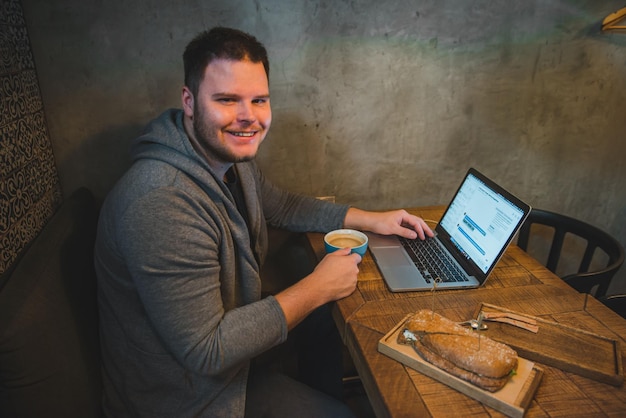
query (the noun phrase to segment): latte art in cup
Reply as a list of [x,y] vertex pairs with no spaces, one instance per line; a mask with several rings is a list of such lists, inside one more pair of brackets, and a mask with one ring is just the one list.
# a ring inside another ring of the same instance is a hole
[[356,253],[364,257],[368,244],[368,239],[367,235],[360,231],[349,229],[340,229],[329,232],[325,235],[324,240],[325,249],[327,253],[330,253],[343,248],[350,248],[352,253]]
[[342,248],[350,248],[357,247],[363,244],[365,242],[354,235],[344,234],[337,234],[328,239],[329,243],[334,246]]

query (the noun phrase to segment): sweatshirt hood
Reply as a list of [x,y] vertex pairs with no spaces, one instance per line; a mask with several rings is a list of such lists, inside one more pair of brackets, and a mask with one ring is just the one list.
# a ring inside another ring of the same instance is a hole
[[169,109],[148,124],[142,135],[132,141],[130,153],[133,162],[142,159],[152,159],[162,161],[189,174],[195,178],[204,178],[208,172],[215,178],[215,174],[208,163],[194,149],[186,133],[183,122],[184,112],[180,109]]
[[[224,218],[232,220],[231,229],[241,235],[248,235],[248,227],[250,228],[250,238],[254,237],[252,244],[255,256],[259,265],[266,255],[264,250],[267,238],[264,225],[261,207],[258,203],[259,197],[256,193],[256,189],[243,186],[244,198],[249,216],[250,225],[246,227],[246,223],[237,208],[231,193],[222,179],[218,177],[206,160],[195,151],[186,133],[183,122],[184,112],[180,109],[169,109],[148,124],[142,135],[135,139],[131,145],[130,154],[133,162],[144,159],[161,161],[181,171],[196,182],[205,192],[210,200],[214,202],[224,202],[218,206],[224,211]],[[255,176],[256,164],[252,162],[235,164],[240,180],[243,185],[255,183]]]

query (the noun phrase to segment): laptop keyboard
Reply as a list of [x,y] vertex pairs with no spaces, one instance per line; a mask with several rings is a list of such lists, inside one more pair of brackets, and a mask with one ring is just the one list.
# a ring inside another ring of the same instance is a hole
[[418,239],[412,240],[399,237],[400,241],[407,252],[428,283],[438,278],[443,282],[459,282],[468,281],[463,271],[451,260],[449,255],[442,250],[434,239],[430,238],[423,240]]

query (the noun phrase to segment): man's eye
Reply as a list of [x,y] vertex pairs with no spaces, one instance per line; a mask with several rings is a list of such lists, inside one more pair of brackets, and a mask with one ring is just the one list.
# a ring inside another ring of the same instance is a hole
[[217,101],[221,103],[230,103],[234,102],[234,99],[230,98],[218,98]]
[[264,98],[262,99],[255,99],[253,102],[253,103],[258,104],[264,104],[268,102],[270,100],[265,98]]

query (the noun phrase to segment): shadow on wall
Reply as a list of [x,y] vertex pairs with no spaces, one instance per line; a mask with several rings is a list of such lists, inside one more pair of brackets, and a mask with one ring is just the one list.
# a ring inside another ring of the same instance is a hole
[[[335,195],[338,202],[372,210],[432,204],[432,202],[420,201],[422,190],[432,186],[428,179],[413,172],[420,171],[427,162],[412,161],[407,164],[390,163],[388,158],[379,154],[375,149],[363,148],[363,140],[348,138],[340,131],[332,131],[332,123],[303,118],[299,112],[276,110],[274,114],[273,125],[267,138],[261,147],[257,160],[266,177],[273,183],[290,191],[311,196]],[[407,175],[414,179],[410,193],[403,187],[403,180]]]
[[[265,176],[273,183],[290,191],[311,196],[328,195],[334,195],[336,190],[333,177],[335,172],[327,169],[326,164],[335,162],[327,158],[329,134],[321,124],[305,120],[298,112],[278,110],[273,112],[273,120],[271,129],[259,151],[257,160]],[[342,164],[350,164],[350,161],[342,161]],[[297,184],[294,188],[294,180]]]
[[65,186],[64,195],[68,196],[75,190],[81,187],[87,187],[92,191],[97,200],[102,201],[118,180],[130,166],[131,162],[130,155],[130,145],[133,139],[140,135],[144,127],[143,125],[134,124],[111,128],[83,141],[58,163],[60,173],[81,173],[81,175],[71,178],[64,178],[62,182]]

